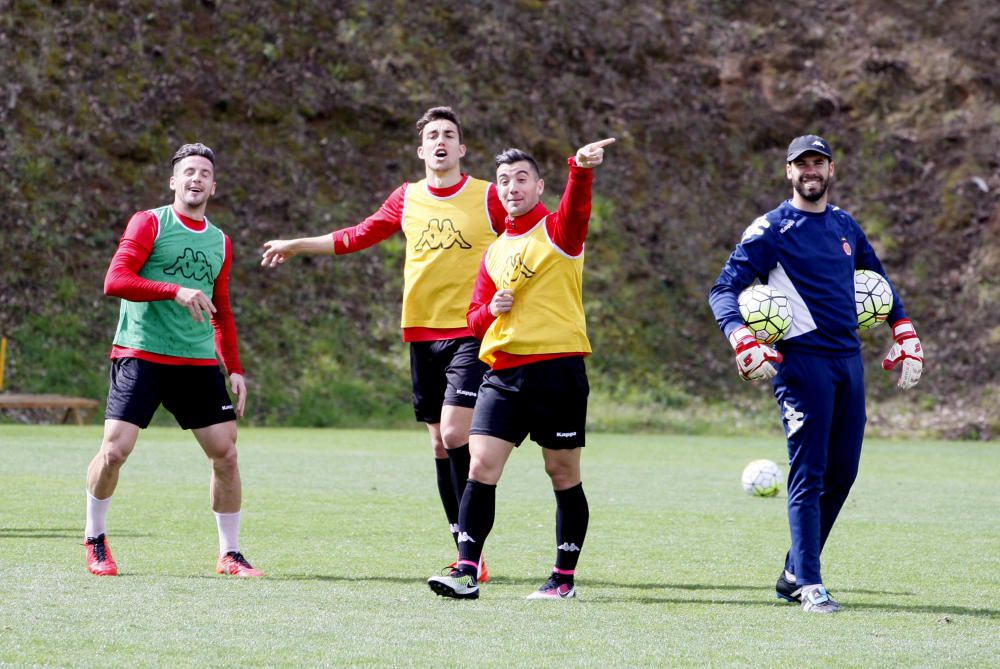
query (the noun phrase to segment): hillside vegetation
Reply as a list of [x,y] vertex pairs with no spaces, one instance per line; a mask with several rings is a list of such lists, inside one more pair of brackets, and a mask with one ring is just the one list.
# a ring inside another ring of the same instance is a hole
[[793,7],[732,0],[628,3],[525,0],[509,3],[135,1],[24,3],[0,0],[0,250],[0,329],[11,341],[6,379],[9,390],[103,395],[118,301],[102,296],[103,275],[130,214],[168,202],[169,156],[180,143],[199,140],[217,150],[219,189],[208,215],[234,238],[234,304],[251,395],[249,420],[261,424],[341,425],[396,424],[410,420],[407,355],[398,331],[402,237],[350,257],[294,260],[276,272],[259,269],[259,246],[267,239],[325,232],[361,221],[396,185],[422,175],[413,123],[428,105],[451,104],[465,124],[468,172],[490,178],[493,153],[513,144],[536,155],[553,205],[565,183],[565,158],[583,143],[607,136],[618,137],[596,177],[595,215],[588,243],[586,303],[595,353],[590,360],[596,403],[638,407],[629,427],[656,427],[660,410],[691,411],[716,403],[772,412],[768,389],[741,383],[706,303],[707,291],[746,224],[789,195],[783,172],[784,148],[794,135],[815,131],[832,141],[839,179],[832,200],[860,220],[899,289],[928,353],[924,381],[903,397],[877,365],[890,339],[885,328],[865,335],[873,427],[986,438],[999,432],[1000,258],[1000,5],[986,0],[927,1],[809,0]]

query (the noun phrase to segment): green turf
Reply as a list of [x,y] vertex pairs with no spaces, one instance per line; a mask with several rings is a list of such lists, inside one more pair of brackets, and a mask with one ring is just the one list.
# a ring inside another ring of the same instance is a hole
[[537,447],[529,444],[514,453],[499,489],[497,521],[485,552],[493,578],[475,603],[434,597],[424,582],[454,557],[436,494],[429,445],[420,427],[400,432],[247,429],[239,436],[244,490],[243,549],[268,578],[248,581],[214,576],[215,526],[207,502],[208,466],[190,434],[169,427],[147,430],[124,472],[109,515],[111,546],[122,572],[118,578],[94,578],[84,570],[81,542],[85,470],[99,443],[99,428],[30,427],[0,425],[0,664],[7,666],[275,666],[466,667],[817,666],[821,667],[986,666],[996,662],[1000,624],[1000,447],[991,443],[868,441],[859,479],[824,554],[825,581],[846,610],[834,616],[808,615],[791,605],[776,605],[772,588],[788,542],[783,498],[749,498],[739,486],[744,463],[761,456],[783,463],[782,440],[695,437],[592,435],[584,456],[584,481],[591,507],[590,530],[578,573],[578,600],[530,603],[523,598],[545,578],[554,556],[553,503]]

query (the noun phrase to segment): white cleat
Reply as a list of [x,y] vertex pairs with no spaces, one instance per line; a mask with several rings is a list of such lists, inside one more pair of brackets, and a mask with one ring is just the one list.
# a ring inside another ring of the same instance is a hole
[[435,576],[428,579],[428,585],[433,592],[440,596],[459,599],[477,599],[479,595],[479,587],[475,576],[461,572],[453,569],[448,575]]
[[801,604],[803,611],[817,613],[834,613],[841,610],[841,605],[830,597],[824,586],[820,586],[817,588],[803,588]]

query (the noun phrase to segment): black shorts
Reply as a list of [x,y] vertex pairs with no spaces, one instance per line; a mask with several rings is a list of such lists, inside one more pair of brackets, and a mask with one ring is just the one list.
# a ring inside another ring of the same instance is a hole
[[589,386],[583,357],[574,356],[553,359],[502,370],[487,372],[480,390],[469,434],[493,436],[519,445],[530,434],[531,439],[543,447],[556,450],[583,447],[585,443],[585,428]]
[[462,338],[410,343],[410,357],[413,404],[416,420],[428,423],[440,423],[442,405],[471,408],[475,406],[479,387],[488,368],[478,357],[481,342],[471,336]]
[[133,358],[119,358],[113,360],[110,376],[111,381],[105,418],[125,421],[146,429],[160,403],[176,418],[182,429],[196,429],[220,423],[236,420],[235,410],[227,391],[225,379],[217,366],[166,365]]

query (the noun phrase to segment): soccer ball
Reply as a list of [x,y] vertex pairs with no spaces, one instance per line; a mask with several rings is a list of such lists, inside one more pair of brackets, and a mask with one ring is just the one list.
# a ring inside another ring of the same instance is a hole
[[766,459],[758,459],[749,463],[743,471],[741,479],[743,489],[749,494],[762,497],[769,497],[777,495],[781,487],[783,481],[781,472],[776,463]]
[[855,274],[855,297],[859,328],[863,330],[871,329],[885,322],[893,305],[893,298],[890,286],[887,280],[879,273],[871,270],[857,270]]
[[782,338],[788,331],[792,323],[792,311],[787,297],[772,287],[762,284],[755,284],[746,289],[739,295],[738,302],[741,315],[748,327],[752,330],[759,341],[766,344],[771,344]]

